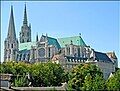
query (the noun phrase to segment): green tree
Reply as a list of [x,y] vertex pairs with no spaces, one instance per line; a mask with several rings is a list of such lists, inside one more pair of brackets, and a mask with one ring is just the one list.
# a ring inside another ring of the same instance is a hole
[[69,89],[82,90],[93,90],[104,89],[104,81],[102,73],[99,68],[95,65],[91,64],[81,64],[73,68],[70,74],[70,79],[68,83],[69,87]]
[[30,69],[31,66],[32,65],[24,62],[22,62],[8,61],[1,64],[2,69],[1,70],[2,73],[6,73],[15,75],[19,75],[17,74],[22,75],[28,73]]
[[2,71],[2,73],[15,74],[16,72],[15,68],[16,62],[12,61],[8,61],[6,62],[5,62],[1,64],[3,68]]
[[22,81],[26,79],[24,76],[29,72],[31,66],[32,65],[24,62],[7,61],[1,64],[1,73],[12,74],[13,74],[13,76],[11,82],[13,85],[14,86],[24,86],[22,85],[27,84],[26,81]]
[[0,64],[0,73],[4,73],[3,70],[4,72],[4,68],[2,64]]
[[[12,82],[13,86],[21,86],[25,84],[27,84],[24,78],[24,76],[26,76],[28,72],[30,75],[30,80],[33,84],[31,85],[36,86],[57,86],[61,85],[62,82],[68,81],[68,73],[65,73],[60,64],[50,63],[52,62],[44,63],[40,63],[40,62],[32,64],[27,63],[23,62],[19,62],[10,61],[6,62],[5,62],[0,65],[0,66],[2,69],[0,71],[3,73],[13,74],[13,78],[11,82]],[[24,84],[22,83],[23,81],[24,83]]]
[[14,86],[17,87],[24,87],[28,86],[28,81],[26,75],[20,76],[18,74],[14,81]]
[[118,90],[119,91],[120,89],[120,68],[118,71],[117,69],[117,73],[116,71],[114,75],[113,73],[113,76],[109,78],[108,79],[106,82],[107,90]]
[[30,74],[32,75],[33,79],[33,83],[36,83],[32,85],[36,86],[57,86],[61,85],[63,78],[64,74],[64,70],[62,68],[59,64],[55,64],[50,62],[46,63],[36,63],[32,65]]
[[93,78],[89,73],[85,78],[84,82],[83,87],[82,89],[87,90],[92,90],[90,91],[95,90],[93,91],[98,90],[104,90],[105,88],[105,84],[104,86],[105,82],[102,76],[97,75]]

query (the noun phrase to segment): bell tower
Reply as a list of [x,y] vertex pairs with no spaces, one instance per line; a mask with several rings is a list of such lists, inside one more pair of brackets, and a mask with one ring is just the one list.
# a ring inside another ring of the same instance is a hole
[[10,18],[9,22],[8,31],[7,37],[4,42],[4,48],[5,46],[4,51],[4,61],[15,61],[17,59],[17,55],[19,50],[18,49],[18,39],[16,37],[15,27],[14,20],[13,10],[13,6],[11,6],[11,11]]
[[30,23],[28,27],[27,15],[26,6],[26,5],[25,3],[24,15],[23,24],[21,28],[20,35],[19,33],[20,39],[20,43],[31,42],[31,27]]

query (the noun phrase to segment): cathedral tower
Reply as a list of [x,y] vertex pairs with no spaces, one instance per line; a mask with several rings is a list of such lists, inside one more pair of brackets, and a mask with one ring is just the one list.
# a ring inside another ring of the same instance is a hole
[[20,43],[31,42],[31,25],[28,26],[27,16],[26,5],[25,3],[24,15],[23,24],[21,28],[20,35]]
[[15,61],[17,57],[18,49],[18,38],[17,40],[15,30],[14,19],[13,10],[13,6],[11,6],[11,11],[10,18],[9,22],[8,31],[7,37],[4,42],[4,61]]

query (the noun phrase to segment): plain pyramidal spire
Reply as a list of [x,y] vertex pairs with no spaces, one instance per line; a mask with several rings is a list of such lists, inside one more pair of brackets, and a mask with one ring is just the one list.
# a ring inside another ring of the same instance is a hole
[[24,16],[23,25],[27,25],[27,13],[26,8],[26,4],[25,2],[24,14]]
[[8,38],[11,39],[16,39],[15,27],[14,22],[13,7],[11,4],[11,7],[10,18],[9,22],[8,33]]

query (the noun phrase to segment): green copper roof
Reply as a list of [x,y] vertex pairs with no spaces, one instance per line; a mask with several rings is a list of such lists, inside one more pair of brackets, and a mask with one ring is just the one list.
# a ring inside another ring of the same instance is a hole
[[25,43],[20,43],[19,46],[19,50],[22,50],[27,49],[27,50],[31,49],[31,46],[36,46],[36,42],[27,42]]
[[48,38],[48,44],[50,45],[54,45],[58,48],[60,49],[61,48],[57,40],[58,39],[56,39],[49,37]]
[[[59,43],[58,43],[57,39],[51,37],[47,37],[48,42],[48,45],[53,45],[57,47],[59,50],[61,48]],[[42,37],[46,37],[47,36],[42,35]]]
[[[80,36],[73,36],[73,37],[60,38],[59,37],[57,42],[57,39],[51,37],[47,37],[48,41],[48,45],[54,45],[58,48],[65,47],[66,44],[71,44],[71,40],[74,45],[86,46],[85,42],[83,40]],[[31,48],[31,46],[36,46],[36,42],[28,42],[26,43],[21,43],[20,42],[19,47],[20,52],[22,50],[26,50],[24,49],[30,50]],[[45,37],[44,35],[43,37]]]
[[82,38],[80,37],[82,36],[74,36],[72,37],[60,38],[58,38],[58,42],[59,42],[61,47],[65,47],[66,44],[71,44],[71,40],[74,45],[86,46],[86,45]]

